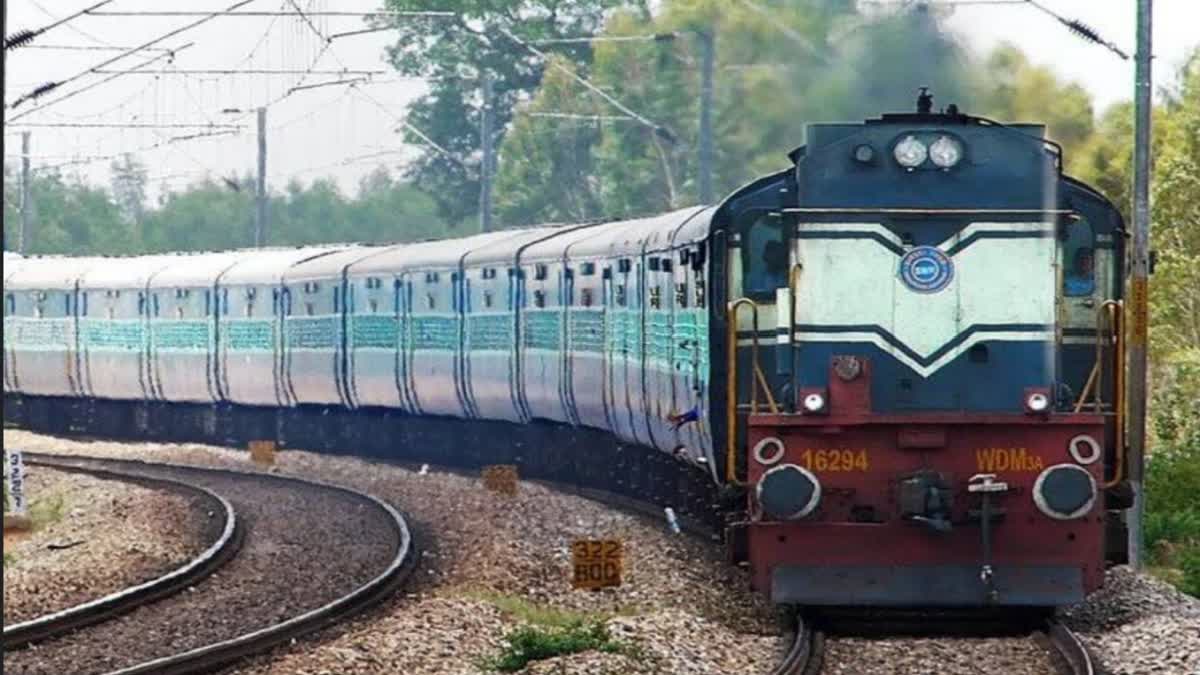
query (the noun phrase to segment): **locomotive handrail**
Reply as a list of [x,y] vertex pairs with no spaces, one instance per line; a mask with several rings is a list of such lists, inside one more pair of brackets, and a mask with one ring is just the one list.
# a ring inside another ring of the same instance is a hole
[[1105,489],[1113,488],[1124,479],[1124,460],[1125,456],[1124,427],[1126,408],[1124,329],[1123,302],[1116,300],[1109,300],[1102,303],[1097,310],[1096,331],[1096,362],[1073,409],[1073,413],[1081,413],[1089,394],[1093,394],[1095,409],[1098,414],[1102,412],[1102,382],[1104,337],[1111,341],[1113,353],[1114,387],[1114,439],[1116,446],[1114,476],[1101,486]]
[[1114,474],[1112,479],[1104,483],[1102,487],[1106,489],[1114,487],[1124,479],[1124,469],[1126,448],[1124,434],[1126,407],[1125,376],[1124,313],[1123,301],[1117,300],[1108,300],[1101,304],[1100,311],[1106,314],[1109,321],[1109,326],[1114,343],[1114,365],[1115,411],[1114,437],[1116,446]]
[[771,413],[778,413],[778,408],[759,363],[758,304],[749,298],[743,297],[730,302],[727,307],[727,397],[726,411],[728,428],[726,474],[728,482],[737,485],[746,485],[745,481],[739,481],[736,477],[736,444],[737,394],[737,310],[748,304],[752,310],[753,329],[752,334],[752,364],[754,375],[751,385],[751,414],[757,414],[757,399],[758,385],[763,387]]

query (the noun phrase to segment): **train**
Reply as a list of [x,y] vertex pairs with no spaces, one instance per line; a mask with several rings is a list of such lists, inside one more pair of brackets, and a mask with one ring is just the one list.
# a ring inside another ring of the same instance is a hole
[[712,528],[758,589],[776,603],[814,607],[1052,607],[1075,603],[1102,585],[1106,565],[1123,560],[1129,485],[1124,475],[1123,302],[1126,232],[1119,211],[1096,190],[1064,174],[1062,150],[1039,124],[1004,124],[933,104],[923,92],[915,112],[888,113],[862,122],[810,124],[785,169],[751,182],[720,202],[643,218],[505,229],[452,239],[390,245],[332,245],[130,257],[6,257],[4,263],[4,414],[8,423],[52,432],[238,443],[267,438],[286,446],[455,465],[516,464],[521,474],[613,491],[668,506]]

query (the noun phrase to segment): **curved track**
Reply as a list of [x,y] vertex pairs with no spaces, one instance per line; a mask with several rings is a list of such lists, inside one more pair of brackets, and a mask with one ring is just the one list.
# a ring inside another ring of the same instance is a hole
[[181,566],[156,578],[65,609],[4,627],[2,642],[4,650],[11,651],[28,646],[32,643],[57,637],[86,626],[95,624],[139,606],[181,591],[209,576],[235,555],[240,544],[242,529],[235,510],[228,500],[206,488],[167,478],[133,477],[127,474],[99,469],[86,469],[58,463],[26,454],[28,464],[52,467],[60,470],[84,473],[101,478],[128,481],[155,487],[169,486],[174,489],[196,493],[220,507],[221,534],[209,547]]
[[1093,657],[1080,638],[1063,624],[1055,619],[1049,619],[1047,623],[1044,632],[1054,651],[1056,666],[1063,675],[1101,675],[1102,671],[1098,663]]
[[770,675],[817,675],[820,671],[824,656],[823,646],[824,642],[823,633],[815,630],[811,623],[807,622],[803,617],[798,615],[795,619],[795,633],[788,651],[779,665],[770,671]]
[[[404,581],[415,565],[415,549],[405,518],[391,506],[373,496],[337,486],[302,479],[257,473],[79,456],[29,454],[29,460],[72,470],[97,471],[136,478],[164,478],[207,486],[237,506],[246,530],[241,551],[220,574],[197,583],[186,592],[133,608],[124,615],[28,650],[5,654],[5,672],[48,673],[54,672],[173,673],[205,672],[327,626],[386,597]],[[319,507],[298,517],[293,507],[310,504]],[[323,577],[333,578],[325,587],[315,588]]]

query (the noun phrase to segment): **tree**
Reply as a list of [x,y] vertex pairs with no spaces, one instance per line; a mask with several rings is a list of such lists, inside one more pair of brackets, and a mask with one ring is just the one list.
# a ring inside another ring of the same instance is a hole
[[[663,211],[695,203],[700,81],[697,31],[714,33],[717,50],[715,117],[716,156],[714,182],[717,193],[726,193],[758,176],[787,166],[786,152],[803,143],[804,125],[812,121],[859,119],[885,111],[913,109],[918,86],[932,86],[942,102],[968,98],[972,83],[969,59],[953,39],[940,30],[937,15],[922,8],[862,14],[853,2],[806,1],[731,3],[714,0],[667,0],[650,20],[636,10],[614,11],[604,25],[604,36],[635,36],[651,32],[676,35],[675,40],[646,42],[597,42],[590,70],[593,83],[669,133],[632,121],[602,125],[597,132],[570,134],[565,124],[543,120],[515,122],[502,150],[497,199],[506,214],[569,215],[560,205],[545,212],[549,188],[575,195],[598,195],[604,218]],[[566,79],[548,73],[529,110],[568,105],[568,109],[613,115],[621,112]],[[567,151],[577,156],[590,146],[593,158],[571,160],[571,171],[562,171]],[[552,187],[544,180],[551,175],[557,181]],[[587,67],[574,64],[575,71],[586,72]]]
[[247,176],[235,183],[238,189],[232,189],[225,183],[217,183],[208,178],[182,191],[170,194],[164,204],[147,215],[143,229],[145,250],[157,252],[218,250],[251,246],[254,208],[253,179]]
[[[561,67],[548,69],[534,100],[518,109],[506,142],[496,179],[496,207],[501,224],[523,224],[561,220],[577,222],[596,217],[602,213],[596,180],[593,148],[602,135],[602,121],[587,120],[586,116],[607,111],[590,96],[579,96],[579,86],[568,74],[576,72],[574,65],[558,57],[553,57]],[[530,116],[539,112],[578,114],[580,118],[551,119]]]
[[[389,51],[391,62],[402,74],[430,78],[430,92],[410,106],[405,119],[447,152],[438,151],[410,129],[404,133],[407,141],[423,148],[423,154],[408,168],[407,175],[414,185],[432,195],[444,220],[458,223],[477,213],[480,155],[480,78],[485,75],[493,81],[493,119],[499,141],[512,117],[513,105],[532,94],[540,81],[543,67],[542,59],[504,34],[510,32],[522,41],[593,35],[600,26],[606,10],[623,5],[639,6],[648,17],[645,0],[386,0],[388,10],[439,10],[455,12],[455,18],[396,18],[397,43]],[[587,62],[591,48],[584,42],[544,48],[561,53],[578,62]]]
[[113,196],[124,218],[129,224],[140,225],[144,217],[146,208],[146,192],[147,172],[145,165],[127,153],[118,160],[114,160],[111,165]]
[[984,63],[976,85],[982,113],[1002,121],[1026,121],[1046,123],[1049,137],[1063,146],[1069,167],[1074,169],[1076,158],[1094,132],[1094,114],[1090,95],[1078,83],[1063,83],[1050,67],[1031,64],[1026,56],[1014,45],[1007,43],[995,48]]

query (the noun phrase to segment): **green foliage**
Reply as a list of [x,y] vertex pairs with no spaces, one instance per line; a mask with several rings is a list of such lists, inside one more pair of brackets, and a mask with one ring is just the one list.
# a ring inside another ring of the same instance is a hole
[[504,638],[504,646],[499,655],[485,660],[482,665],[485,669],[503,672],[514,672],[520,670],[533,661],[592,650],[610,653],[620,653],[636,656],[640,653],[636,648],[624,642],[613,639],[603,622],[574,621],[564,626],[546,628],[529,625],[523,626],[507,634]]
[[1169,441],[1161,440],[1147,461],[1145,478],[1146,508],[1144,536],[1146,547],[1150,551],[1152,564],[1166,571],[1165,576],[1187,593],[1200,597],[1200,501],[1197,497],[1200,493],[1200,428],[1193,428],[1188,434]]
[[545,626],[562,627],[578,623],[607,619],[617,615],[627,616],[636,613],[636,608],[623,608],[613,613],[580,612],[537,603],[516,595],[504,594],[486,590],[464,592],[463,597],[485,602],[491,604],[504,613],[521,622]]
[[1200,543],[1184,549],[1178,556],[1178,565],[1181,572],[1180,590],[1196,597],[1200,597]]
[[66,512],[67,502],[63,494],[53,494],[34,499],[30,504],[29,515],[35,529],[39,529],[61,521]]
[[[114,166],[114,187],[119,186],[127,201],[123,203],[102,190],[56,174],[34,175],[35,212],[30,253],[61,253],[79,255],[121,255],[154,252],[223,250],[253,245],[254,195],[251,177],[219,182],[207,179],[179,192],[163,194],[157,207],[134,206],[135,199],[144,199],[143,170],[127,160],[126,164]],[[269,195],[267,243],[273,245],[298,245],[338,242],[382,243],[444,237],[451,231],[437,215],[433,200],[412,185],[397,180],[381,166],[362,180],[355,198],[344,197],[330,179],[318,179],[306,186],[294,181],[286,186],[284,193]],[[20,216],[15,206],[20,201],[17,176],[6,168],[5,191],[5,244],[15,249]]]
[[[402,74],[431,78],[430,92],[407,109],[405,120],[451,154],[449,158],[409,130],[405,140],[427,150],[409,169],[407,175],[417,187],[434,196],[443,219],[454,224],[477,214],[481,109],[480,74],[486,72],[493,82],[493,126],[499,133],[512,118],[512,106],[538,88],[544,65],[535,55],[504,35],[505,30],[523,40],[587,36],[596,32],[607,10],[620,6],[645,5],[642,1],[612,0],[386,0],[387,10],[435,10],[456,12],[456,18],[398,19],[394,26],[397,39],[388,56]],[[543,49],[567,55],[573,61],[589,61],[590,45],[584,42],[547,46]]]

